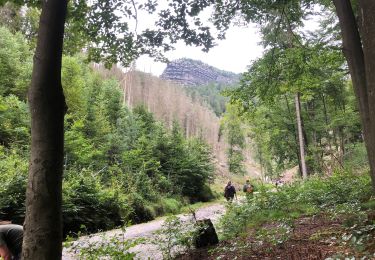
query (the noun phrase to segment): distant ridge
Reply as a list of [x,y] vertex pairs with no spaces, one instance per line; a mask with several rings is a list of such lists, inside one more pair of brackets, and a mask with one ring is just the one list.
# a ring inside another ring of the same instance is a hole
[[207,64],[203,63],[202,61],[184,58],[172,61],[168,64],[166,68],[161,75],[160,78],[166,80],[171,81],[180,85],[187,86],[199,86],[206,85],[212,83],[217,83],[221,85],[233,85],[238,83],[240,75],[235,73],[222,70],[216,68]]

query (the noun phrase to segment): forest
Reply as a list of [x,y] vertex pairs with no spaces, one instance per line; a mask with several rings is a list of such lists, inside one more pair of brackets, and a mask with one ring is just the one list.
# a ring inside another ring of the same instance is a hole
[[[0,256],[7,260],[22,254],[22,259],[68,259],[74,251],[74,259],[137,259],[137,253],[131,249],[139,246],[148,259],[372,259],[375,255],[375,156],[374,92],[375,3],[367,0],[204,1],[165,1],[165,5],[154,1],[68,1],[64,0],[24,1],[0,1],[0,220],[23,225],[22,252],[11,252],[0,243]],[[165,55],[178,42],[196,46],[207,52],[226,37],[227,30],[233,26],[257,25],[264,51],[260,57],[252,61],[235,86],[215,82],[193,87],[174,85],[132,69],[132,62],[145,53],[159,61],[167,61]],[[138,224],[161,218],[155,232],[128,238],[127,229],[147,227]],[[223,201],[223,190],[229,179],[237,190],[236,200]],[[138,22],[148,15],[157,15],[155,26],[138,31]],[[90,245],[89,236],[98,237],[101,231],[121,232],[109,239],[102,237],[100,244]],[[253,186],[250,192],[241,186],[249,179]],[[199,219],[200,210],[207,211],[204,219]],[[205,237],[213,229],[215,239]],[[183,213],[189,212],[190,220],[184,220]],[[156,247],[158,256],[150,255]]]
[[[198,201],[208,201],[213,195],[207,184],[213,176],[213,168],[210,147],[198,138],[185,138],[179,125],[175,123],[170,131],[160,122],[156,121],[151,113],[141,106],[130,110],[122,105],[121,94],[118,81],[114,79],[105,79],[79,56],[63,56],[62,83],[67,104],[69,108],[65,117],[65,139],[63,197],[64,232],[78,232],[82,223],[91,232],[118,226],[130,220],[134,223],[149,220],[166,213],[176,213],[184,203]],[[11,219],[19,224],[24,218],[24,207],[30,140],[30,118],[26,102],[26,90],[20,88],[31,73],[30,63],[32,58],[27,41],[20,33],[14,35],[3,26],[1,32],[2,73],[1,120],[1,164],[3,184],[1,188],[1,219]]]

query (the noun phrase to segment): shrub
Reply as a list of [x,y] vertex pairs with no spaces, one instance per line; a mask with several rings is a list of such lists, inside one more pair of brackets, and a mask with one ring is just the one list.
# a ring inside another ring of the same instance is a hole
[[215,195],[211,189],[209,185],[205,184],[206,185],[203,185],[202,189],[199,190],[196,197],[196,201],[208,202],[209,201],[213,200],[218,196],[216,195],[215,197]]
[[28,164],[28,160],[23,156],[22,156],[14,150],[7,150],[0,146],[0,170],[1,174],[0,197],[0,219],[6,220],[10,220],[15,223],[22,224],[24,219],[25,205],[25,198],[27,178]]
[[200,226],[190,219],[186,221],[182,221],[181,219],[174,215],[173,215],[166,218],[165,222],[163,223],[162,228],[155,232],[156,238],[149,242],[156,244],[161,252],[163,253],[163,259],[174,259],[174,256],[179,253],[182,253],[188,249],[192,248],[193,244],[199,233]]
[[246,203],[238,205],[229,205],[227,213],[222,219],[221,223],[224,237],[231,237],[244,232],[249,225],[260,225],[269,221],[294,219],[302,215],[308,215],[313,214],[320,210],[327,210],[339,208],[345,205],[358,205],[369,200],[372,194],[371,182],[368,174],[358,175],[344,172],[335,174],[331,177],[324,179],[317,177],[313,177],[304,182],[298,182],[288,186],[284,186],[276,192],[271,192],[264,189],[259,189],[259,193],[247,199]]
[[131,193],[125,197],[125,199],[127,206],[130,210],[126,216],[125,216],[127,220],[129,220],[133,223],[139,223],[152,220],[155,218],[155,213],[153,209],[149,206],[145,200],[140,194],[136,193]]
[[100,184],[91,174],[91,172],[85,170],[80,172],[72,171],[63,183],[63,216],[64,232],[65,236],[69,232],[77,232],[81,229],[81,224],[84,224],[88,232],[94,232],[100,230],[109,229],[122,224],[123,223],[122,210],[118,194],[100,185]]
[[109,237],[104,234],[100,236],[100,239],[96,239],[93,241],[77,242],[73,242],[69,241],[64,243],[64,247],[68,247],[70,250],[79,251],[79,259],[89,260],[104,259],[115,259],[128,260],[135,259],[136,254],[133,252],[129,252],[131,248],[132,248],[141,243],[141,239],[135,239],[129,240],[125,238],[125,233],[126,229],[122,226],[122,233],[115,236]]
[[362,172],[365,168],[365,170],[369,168],[367,153],[364,143],[355,143],[351,148],[350,146],[344,157],[344,164],[343,164],[345,169],[351,171]]
[[14,146],[15,144],[19,146],[21,145],[25,146],[29,144],[30,140],[30,120],[28,112],[27,104],[22,101],[17,97],[13,95],[11,95],[4,97],[0,96],[0,144],[3,144],[8,147]]
[[175,214],[179,212],[182,206],[182,203],[179,201],[173,198],[162,198],[161,203],[163,207],[163,213],[170,213]]

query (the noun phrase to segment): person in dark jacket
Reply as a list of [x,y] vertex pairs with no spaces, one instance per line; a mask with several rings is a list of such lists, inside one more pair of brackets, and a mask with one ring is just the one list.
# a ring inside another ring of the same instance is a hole
[[20,260],[21,258],[22,249],[23,231],[23,227],[19,225],[11,224],[0,224],[0,256],[5,260]]
[[235,195],[237,200],[236,191],[235,187],[231,184],[231,181],[229,181],[224,190],[224,197],[228,200],[226,201],[231,201],[234,199]]

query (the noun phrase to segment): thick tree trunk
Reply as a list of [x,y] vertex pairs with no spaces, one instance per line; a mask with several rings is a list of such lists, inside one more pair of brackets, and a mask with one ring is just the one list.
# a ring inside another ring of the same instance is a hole
[[362,20],[361,22],[362,26],[361,30],[362,34],[362,40],[364,57],[366,77],[366,86],[368,98],[369,112],[370,125],[368,131],[368,137],[364,140],[368,143],[367,147],[368,157],[369,157],[372,182],[373,189],[375,193],[375,15],[375,1],[371,0],[364,1],[362,0],[358,2],[360,2],[360,7],[362,16]]
[[66,14],[67,0],[44,0],[39,27],[38,39],[34,62],[31,85],[29,91],[29,100],[31,115],[31,153],[29,175],[26,197],[26,213],[24,229],[23,251],[22,255],[24,259],[42,260],[61,259],[62,245],[62,215],[61,211],[63,156],[63,128],[65,108],[65,102],[61,82],[61,67],[64,25]]
[[305,144],[303,134],[302,123],[301,116],[300,101],[300,97],[298,92],[295,96],[296,117],[298,133],[299,148],[300,154],[300,159],[302,171],[302,178],[305,179],[307,178],[307,169],[305,159]]
[[359,0],[359,7],[362,19],[360,19],[362,39],[359,30],[353,11],[350,0],[333,0],[339,20],[343,42],[343,51],[348,64],[355,92],[359,105],[360,112],[365,142],[369,161],[372,184],[375,192],[375,101],[375,19],[374,15],[375,11],[375,1],[371,0]]

